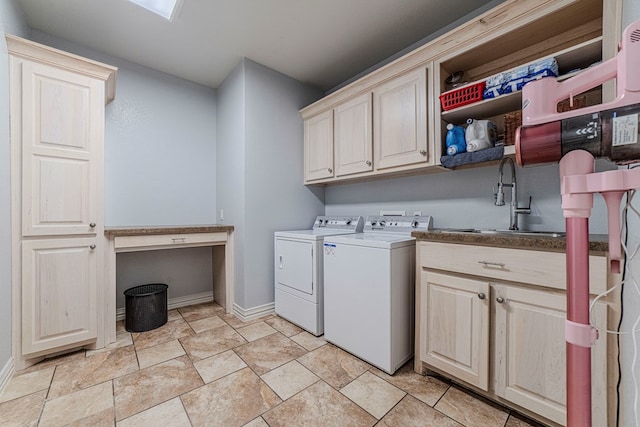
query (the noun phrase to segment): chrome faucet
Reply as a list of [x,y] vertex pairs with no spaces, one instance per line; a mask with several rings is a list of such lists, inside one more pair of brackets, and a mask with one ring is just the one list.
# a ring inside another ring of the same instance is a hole
[[[530,214],[531,212],[530,205],[531,207],[531,196],[529,199],[529,206],[525,208],[518,208],[517,190],[515,165],[514,161],[509,157],[504,157],[499,164],[499,179],[497,192],[495,194],[495,206],[501,206],[505,205],[504,196],[504,187],[511,187],[510,216],[510,221],[509,230],[518,230],[518,215],[523,214]],[[511,174],[511,183],[507,184],[503,183],[503,167],[506,162],[510,162]]]

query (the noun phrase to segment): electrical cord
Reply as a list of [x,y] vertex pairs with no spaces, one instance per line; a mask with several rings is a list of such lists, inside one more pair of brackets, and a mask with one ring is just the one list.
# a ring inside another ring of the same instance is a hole
[[[630,251],[628,247],[629,227],[629,212],[633,213],[640,220],[640,213],[632,204],[636,190],[631,190],[626,192],[626,201],[622,213],[621,245],[625,256],[625,262],[623,266],[621,282],[615,286],[595,297],[590,306],[590,323],[595,324],[591,318],[593,311],[594,304],[600,299],[617,289],[620,288],[620,316],[616,331],[605,329],[604,333],[616,335],[618,353],[617,357],[618,367],[618,377],[616,387],[617,398],[616,413],[616,426],[620,427],[621,395],[622,374],[621,347],[620,337],[624,335],[631,335],[633,353],[631,367],[631,373],[633,380],[634,389],[633,400],[633,407],[635,423],[636,427],[640,425],[640,418],[638,412],[639,387],[637,375],[635,373],[638,360],[638,350],[637,333],[640,332],[640,313],[634,322],[630,331],[621,331],[624,317],[624,297],[625,285],[630,284],[640,298],[640,287],[636,279],[632,265],[632,261],[637,257],[640,250],[640,244],[637,244],[634,250]],[[636,164],[627,168],[632,169],[640,166],[640,164]]]
[[623,266],[621,282],[604,292],[595,297],[590,305],[590,323],[595,324],[592,317],[594,305],[600,299],[620,288],[620,317],[616,330],[610,330],[607,328],[599,331],[608,334],[616,335],[616,340],[618,352],[617,356],[618,372],[618,377],[616,385],[617,402],[616,403],[616,427],[620,426],[621,395],[620,391],[622,380],[622,371],[620,337],[624,335],[631,335],[633,350],[631,369],[634,387],[634,419],[636,420],[635,427],[639,426],[640,419],[638,416],[638,380],[635,374],[637,361],[637,333],[640,332],[640,314],[637,318],[630,331],[622,331],[622,324],[624,316],[624,295],[625,285],[630,284],[640,297],[640,288],[631,268],[631,260],[635,259],[640,249],[640,245],[636,246],[632,253],[628,248],[629,225],[628,219],[630,211],[640,218],[640,213],[631,205],[636,191],[632,190],[626,193],[626,201],[623,209],[622,216],[621,243],[625,259]]

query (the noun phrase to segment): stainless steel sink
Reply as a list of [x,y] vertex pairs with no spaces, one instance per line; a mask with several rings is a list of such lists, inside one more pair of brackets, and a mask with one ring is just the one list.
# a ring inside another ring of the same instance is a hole
[[522,236],[545,237],[552,237],[557,238],[566,236],[566,232],[544,231],[516,230],[499,229],[444,229],[440,232],[447,233],[464,233],[487,234],[505,235]]

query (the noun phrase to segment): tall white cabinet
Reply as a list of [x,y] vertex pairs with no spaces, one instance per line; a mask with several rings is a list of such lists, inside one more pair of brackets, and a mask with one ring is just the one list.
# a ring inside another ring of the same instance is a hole
[[103,158],[104,148],[104,107],[114,96],[116,68],[12,36],[6,35],[10,58],[12,218],[13,268],[13,344],[16,367],[20,369],[46,355],[77,347],[89,345],[99,347],[104,345],[104,319],[108,304],[104,294],[104,264],[106,245],[104,234]]

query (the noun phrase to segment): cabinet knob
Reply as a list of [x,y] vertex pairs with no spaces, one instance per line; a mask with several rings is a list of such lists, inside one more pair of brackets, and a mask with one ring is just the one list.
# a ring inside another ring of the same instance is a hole
[[420,154],[424,156],[428,155],[427,154],[427,151],[425,150],[420,150]]
[[372,162],[371,164],[371,161],[368,160],[366,161],[365,162],[367,166],[371,166]]
[[333,169],[331,168],[329,168],[327,169],[329,173],[332,173],[333,171]]
[[94,244],[92,244],[88,247],[92,250],[94,250],[96,247],[96,245]]
[[496,300],[496,302],[500,304],[504,303],[504,298],[500,297],[497,297]]
[[93,222],[89,224],[90,228],[94,228],[96,227],[96,223],[93,223]]
[[480,293],[477,295],[480,300],[484,300],[486,297],[485,293]]

